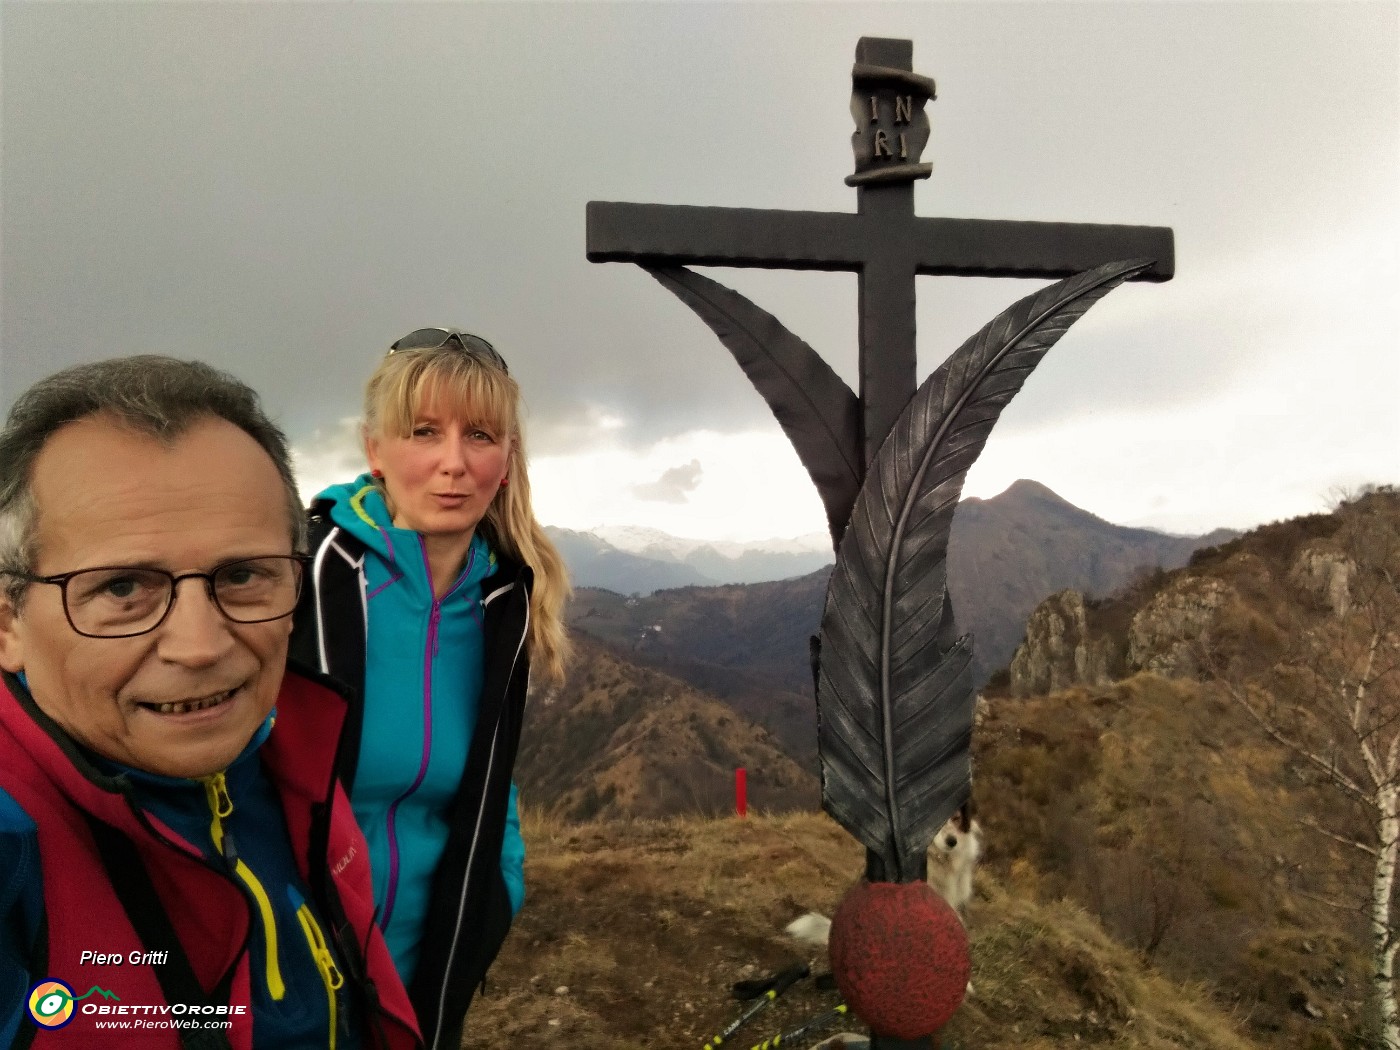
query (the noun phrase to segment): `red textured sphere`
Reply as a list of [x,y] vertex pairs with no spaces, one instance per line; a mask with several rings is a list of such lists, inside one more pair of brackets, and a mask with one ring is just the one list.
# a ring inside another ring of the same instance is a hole
[[839,989],[853,1012],[879,1036],[908,1040],[934,1036],[946,1024],[963,1000],[971,969],[968,935],[953,909],[925,882],[873,883],[862,880],[846,893],[832,919],[829,944],[830,963]]

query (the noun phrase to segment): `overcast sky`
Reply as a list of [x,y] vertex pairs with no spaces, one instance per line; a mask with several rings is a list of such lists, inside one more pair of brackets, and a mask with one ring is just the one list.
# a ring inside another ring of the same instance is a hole
[[[1186,531],[1250,525],[1322,508],[1335,488],[1400,480],[1400,3],[1374,3],[385,3],[5,3],[0,8],[3,109],[0,131],[0,410],[35,380],[65,364],[145,351],[206,359],[253,384],[294,441],[305,489],[359,472],[355,422],[363,382],[390,341],[423,324],[456,324],[487,336],[504,353],[524,389],[536,506],[545,522],[575,528],[626,522],[715,539],[790,536],[824,529],[819,500],[765,405],[706,326],[636,266],[585,261],[584,206],[590,199],[854,212],[850,68],[860,35],[911,38],[916,71],[938,82],[916,211],[926,216],[1168,225],[1175,228],[1178,276],[1171,283],[1125,285],[1099,304],[1052,350],[1000,421],[964,491],[986,497],[1027,476],[1111,521]],[[857,281],[853,274],[707,270],[776,315],[855,385]],[[1035,283],[1018,280],[919,278],[920,376]]]

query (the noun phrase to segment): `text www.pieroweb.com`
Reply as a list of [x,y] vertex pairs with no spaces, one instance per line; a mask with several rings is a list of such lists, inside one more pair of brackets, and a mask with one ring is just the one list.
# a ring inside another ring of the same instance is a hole
[[230,1030],[233,1023],[230,1015],[246,1013],[246,1005],[193,1006],[186,1004],[167,1005],[109,1004],[86,1004],[80,1012],[91,1017],[95,1028],[108,1030],[145,1031],[180,1029]]
[[128,1019],[94,1020],[95,1029],[129,1030],[196,1029],[228,1030],[232,1028],[232,1020],[203,1020],[185,1017],[181,1018],[147,1019],[143,1018]]

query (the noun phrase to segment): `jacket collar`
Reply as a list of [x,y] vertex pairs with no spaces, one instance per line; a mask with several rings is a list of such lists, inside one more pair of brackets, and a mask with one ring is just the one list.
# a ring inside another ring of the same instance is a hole
[[[519,582],[525,583],[527,587],[532,583],[533,573],[517,558],[506,552],[487,522],[483,522],[477,527],[496,559],[495,571],[482,582],[483,594],[488,595],[500,587]],[[312,501],[309,513],[312,518],[320,518],[341,531],[362,548],[367,546],[363,539],[335,521],[331,511],[336,501],[323,494]],[[329,529],[324,539],[313,546],[317,549],[329,539]]]
[[92,753],[72,739],[55,721],[38,707],[25,684],[14,673],[0,672],[4,687],[0,692],[0,721],[16,739],[18,743],[46,769],[62,769],[71,766],[86,784],[100,793],[119,796],[127,789],[127,781],[122,775],[105,772],[92,761]]
[[[24,684],[10,672],[0,672],[0,731],[12,737],[21,750],[29,755],[58,791],[82,808],[111,823],[121,824],[130,818],[131,779],[122,772],[110,772],[38,707]],[[333,741],[338,740],[345,713],[345,701],[329,678],[288,667],[276,701],[277,720],[262,749],[264,758],[277,768],[279,776],[298,791],[319,801],[329,795],[334,763]]]

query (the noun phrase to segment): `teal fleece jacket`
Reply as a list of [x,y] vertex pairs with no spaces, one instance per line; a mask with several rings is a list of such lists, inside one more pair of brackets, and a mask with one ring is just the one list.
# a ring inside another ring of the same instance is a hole
[[[331,520],[369,547],[364,570],[368,616],[363,731],[350,802],[369,844],[378,919],[397,967],[406,984],[414,975],[435,872],[448,837],[446,817],[464,770],[476,722],[483,670],[482,580],[492,573],[496,559],[479,533],[474,537],[458,579],[440,601],[436,598],[422,537],[417,532],[393,527],[384,499],[367,474],[350,483],[328,487],[318,498],[332,500]],[[512,784],[500,866],[514,913],[524,901],[524,845],[520,831],[515,788]]]

